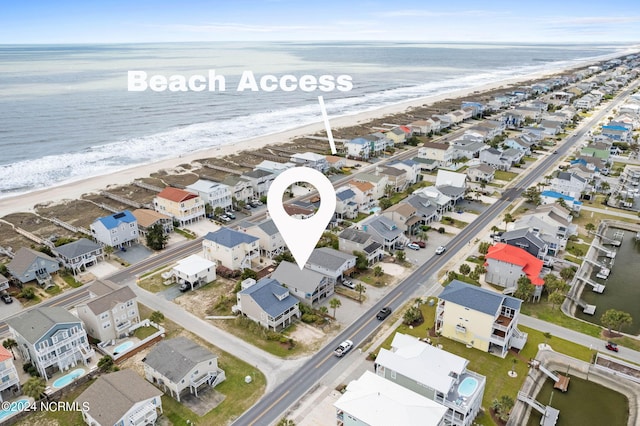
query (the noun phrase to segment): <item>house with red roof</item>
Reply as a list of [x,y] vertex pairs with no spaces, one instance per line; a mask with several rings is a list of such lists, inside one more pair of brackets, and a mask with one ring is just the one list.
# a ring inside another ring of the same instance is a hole
[[0,402],[4,401],[13,397],[20,391],[20,383],[17,371],[12,360],[14,359],[12,352],[0,345]]
[[199,195],[178,188],[170,187],[165,187],[154,199],[154,209],[158,212],[170,216],[182,226],[199,220],[205,217],[205,203]]
[[531,283],[535,286],[534,299],[539,299],[545,281],[540,276],[544,262],[521,248],[502,243],[498,243],[490,247],[485,259],[486,259],[485,267],[487,271],[484,279],[489,283],[507,288],[517,289],[517,282],[520,277],[525,276],[530,279]]

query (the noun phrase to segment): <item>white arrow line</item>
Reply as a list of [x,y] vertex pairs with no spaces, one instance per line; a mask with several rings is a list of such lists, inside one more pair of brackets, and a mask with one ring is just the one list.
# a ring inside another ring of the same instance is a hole
[[336,154],[337,152],[331,129],[326,110],[323,98],[323,96],[318,96],[318,99],[324,122],[327,135],[331,149],[332,154]]

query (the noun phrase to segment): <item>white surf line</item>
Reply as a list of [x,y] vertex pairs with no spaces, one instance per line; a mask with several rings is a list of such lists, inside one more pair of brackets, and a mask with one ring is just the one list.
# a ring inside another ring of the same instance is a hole
[[324,123],[332,154],[336,155],[337,151],[329,122],[325,106],[323,96],[318,96],[318,99],[323,118]]

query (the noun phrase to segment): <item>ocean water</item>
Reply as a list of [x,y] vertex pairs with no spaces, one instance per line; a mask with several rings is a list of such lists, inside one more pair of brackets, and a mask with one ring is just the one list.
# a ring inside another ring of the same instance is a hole
[[[358,43],[240,43],[196,43],[105,45],[0,45],[0,198],[57,185],[71,181],[297,127],[322,120],[316,96],[323,94],[329,117],[334,117],[372,110],[411,99],[474,86],[542,70],[558,70],[578,61],[623,51],[623,45],[524,45],[478,44]],[[258,77],[267,74],[351,75],[354,89],[347,92],[282,92],[237,92],[235,88],[243,71],[251,71]],[[127,92],[127,74],[128,70],[143,70],[150,74],[206,75],[211,68],[226,78],[226,91],[205,92]]]

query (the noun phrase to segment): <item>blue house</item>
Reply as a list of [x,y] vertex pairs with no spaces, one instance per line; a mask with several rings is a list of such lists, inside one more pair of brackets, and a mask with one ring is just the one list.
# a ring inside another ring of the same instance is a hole
[[602,127],[602,135],[610,138],[616,141],[629,141],[631,138],[631,132],[628,128],[624,126],[614,125],[606,125]]
[[278,280],[270,278],[262,278],[257,282],[252,279],[248,279],[242,282],[242,290],[237,293],[237,305],[233,308],[238,310],[245,316],[260,324],[264,327],[270,329],[279,330],[286,327],[291,324],[293,317],[300,317],[299,304],[298,300],[290,294],[289,289],[281,284]]
[[99,218],[94,221],[90,226],[91,231],[93,236],[97,242],[105,246],[116,247],[122,247],[130,244],[138,239],[139,233],[136,217],[130,211],[126,210],[121,212]]

